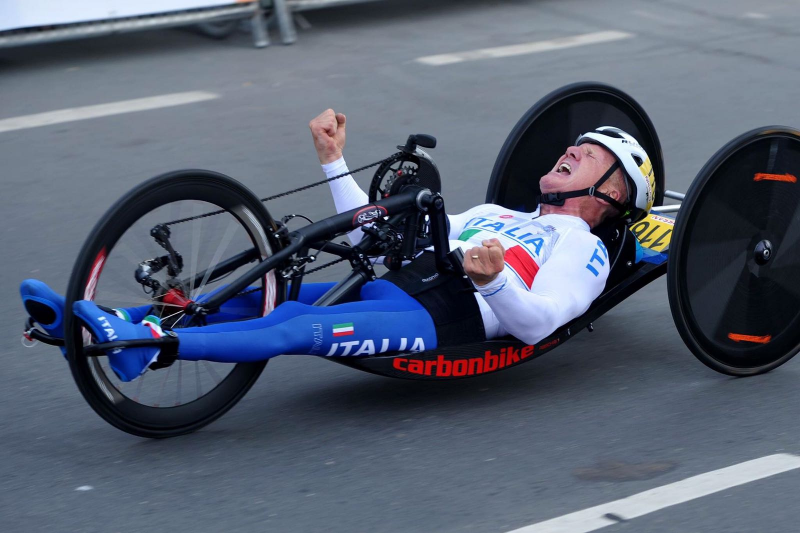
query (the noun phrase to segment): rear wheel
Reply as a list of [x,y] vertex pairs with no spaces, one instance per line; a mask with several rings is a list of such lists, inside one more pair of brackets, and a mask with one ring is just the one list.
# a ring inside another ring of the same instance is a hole
[[716,371],[736,376],[761,374],[780,366],[800,351],[800,185],[800,132],[782,127],[769,127],[751,131],[737,138],[724,147],[703,167],[687,193],[676,221],[670,249],[667,277],[670,305],[676,325],[685,343],[699,360]]
[[[74,268],[67,293],[66,342],[71,371],[81,393],[100,416],[119,429],[142,437],[169,437],[193,431],[213,421],[235,405],[256,381],[266,363],[233,364],[179,361],[165,368],[147,371],[134,382],[121,382],[110,368],[106,357],[85,357],[82,347],[91,340],[71,312],[73,301],[87,298],[104,307],[127,310],[134,321],[144,314],[157,314],[165,326],[173,329],[206,324],[184,314],[179,296],[195,301],[224,285],[276,252],[280,246],[274,239],[275,224],[263,204],[245,187],[228,177],[208,171],[186,170],[159,176],[140,185],[117,202],[101,219],[84,245]],[[271,272],[253,284],[222,314],[210,316],[208,322],[259,317],[267,314],[286,297],[284,284]],[[141,263],[170,255],[169,246],[179,255],[178,268],[148,263],[151,272],[143,284]],[[223,276],[211,270],[249,249],[247,259]],[[167,222],[169,247],[159,243],[153,236],[153,229]],[[186,220],[206,213],[216,213],[212,216]]]

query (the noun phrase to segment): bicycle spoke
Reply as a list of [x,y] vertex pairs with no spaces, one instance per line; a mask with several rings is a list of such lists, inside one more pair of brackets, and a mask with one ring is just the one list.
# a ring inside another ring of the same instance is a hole
[[201,294],[210,276],[212,271],[219,263],[225,251],[233,238],[236,227],[232,219],[228,224],[223,238],[217,248],[200,285],[192,295],[191,299],[194,300]]
[[178,367],[178,371],[176,393],[176,398],[174,406],[181,405],[182,381],[182,371],[183,363],[182,359],[177,361]]
[[214,380],[216,384],[220,383],[222,379],[219,375],[214,369],[212,365],[207,361],[203,361],[204,365],[205,365],[206,369]]
[[170,365],[166,370],[156,402],[151,406],[155,407],[159,407],[161,403],[161,399],[163,395],[168,378],[169,378],[172,367]]
[[141,391],[147,374],[146,372],[140,376],[138,382],[139,380],[134,397],[132,398],[134,401],[138,401],[141,395]]
[[[190,280],[194,279],[197,273],[197,269],[199,261],[200,241],[202,220],[199,220],[192,224],[192,242],[191,249]],[[200,213],[198,208],[192,215],[195,216]],[[197,209],[197,204],[194,204]]]
[[202,395],[201,379],[200,376],[199,362],[195,361],[195,365],[196,387],[197,394],[196,398],[200,398]]

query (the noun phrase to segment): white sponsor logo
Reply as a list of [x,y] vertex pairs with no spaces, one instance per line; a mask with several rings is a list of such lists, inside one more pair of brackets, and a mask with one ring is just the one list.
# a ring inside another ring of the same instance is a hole
[[[101,316],[97,318],[106,335],[106,342],[116,341],[118,338],[112,326],[108,320],[105,316]],[[121,348],[117,348],[110,351],[113,355],[121,352]]]
[[357,224],[361,225],[365,224],[382,216],[382,212],[377,209],[373,210],[362,213],[357,216]]
[[[376,352],[376,346],[375,341],[369,339],[362,341],[357,340],[339,343],[333,343],[329,351],[325,356],[347,356],[372,355],[378,353],[384,353],[389,351],[389,339],[382,339],[380,350]],[[418,337],[414,339],[409,351],[415,352],[424,351],[425,347],[424,340]],[[405,351],[409,343],[409,338],[401,338],[399,347],[396,351]]]
[[322,324],[312,324],[313,336],[314,339],[313,344],[309,351],[310,355],[316,353],[321,347],[323,339],[323,335]]

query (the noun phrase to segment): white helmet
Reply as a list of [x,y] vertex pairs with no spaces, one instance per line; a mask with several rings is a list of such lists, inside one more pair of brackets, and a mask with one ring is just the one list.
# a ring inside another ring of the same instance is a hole
[[[654,202],[655,180],[651,162],[646,152],[632,136],[617,127],[605,126],[579,136],[575,142],[576,146],[587,142],[600,145],[608,149],[615,157],[623,170],[629,190],[629,194],[622,216],[630,223],[634,223],[647,216]],[[595,187],[599,187],[602,182],[598,182]]]

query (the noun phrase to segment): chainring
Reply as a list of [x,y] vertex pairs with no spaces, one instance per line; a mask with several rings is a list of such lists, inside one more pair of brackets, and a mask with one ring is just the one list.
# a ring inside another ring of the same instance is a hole
[[402,153],[393,158],[387,160],[376,170],[370,185],[368,195],[370,201],[375,202],[397,194],[407,186],[417,186],[426,188],[436,193],[441,192],[441,182],[438,170],[428,155],[418,148],[418,154],[411,155]]

